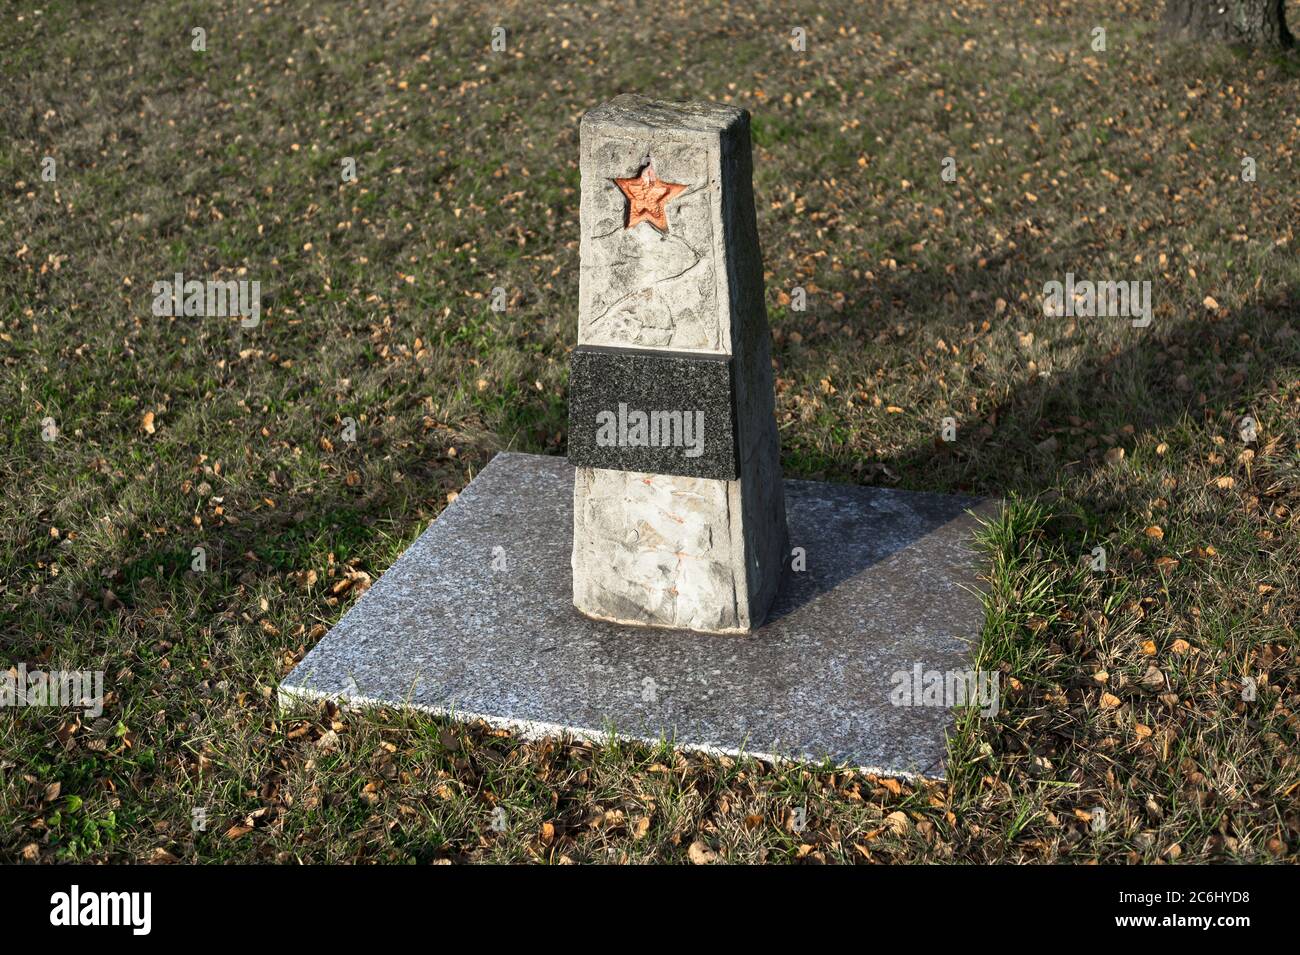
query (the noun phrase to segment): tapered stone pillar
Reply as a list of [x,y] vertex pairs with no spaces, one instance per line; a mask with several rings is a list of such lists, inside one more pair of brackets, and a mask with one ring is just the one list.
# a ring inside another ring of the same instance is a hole
[[625,94],[585,114],[581,124],[581,265],[578,345],[571,363],[569,457],[575,466],[573,570],[574,604],[587,616],[623,623],[729,633],[746,633],[761,624],[779,588],[789,554],[761,261],[752,188],[749,118],[744,110],[708,103],[667,103]]

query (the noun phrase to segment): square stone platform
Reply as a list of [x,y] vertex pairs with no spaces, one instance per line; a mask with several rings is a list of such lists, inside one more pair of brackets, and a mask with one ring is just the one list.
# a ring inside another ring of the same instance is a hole
[[941,778],[953,715],[947,707],[890,704],[901,674],[969,669],[984,620],[972,533],[994,503],[975,498],[793,480],[784,482],[791,546],[806,551],[806,571],[790,573],[766,623],[750,635],[717,635],[622,626],[589,620],[572,607],[571,555],[574,470],[565,458],[502,452],[490,463],[310,652],[281,685],[281,703],[327,697],[353,704],[408,707],[493,724],[532,737],[565,733],[598,741],[610,734],[713,752],[840,763],[887,775]]

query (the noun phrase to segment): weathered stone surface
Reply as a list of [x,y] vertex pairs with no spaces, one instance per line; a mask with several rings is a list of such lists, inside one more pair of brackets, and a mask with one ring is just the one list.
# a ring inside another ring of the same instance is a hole
[[[734,625],[716,629],[745,632],[761,621],[778,589],[788,554],[766,314],[752,188],[748,113],[716,104],[656,102],[637,96],[621,96],[583,116],[581,134],[581,254],[579,344],[695,352],[731,356],[738,478],[704,494],[697,476],[679,477],[632,470],[617,478],[578,473],[575,483],[574,573],[596,575],[575,585],[575,599],[582,612],[600,618],[664,626],[664,612],[681,593],[700,594],[700,603],[735,608]],[[660,499],[624,493],[620,503],[604,501],[588,508],[588,494],[618,493],[648,479],[671,500],[711,501],[716,510],[693,515],[713,540],[730,539],[731,574],[719,576],[712,565],[670,558],[654,528],[663,522]],[[631,215],[631,197],[617,183],[642,177],[652,168],[654,181],[680,187],[663,201],[663,218]],[[626,532],[624,547],[640,556],[615,564],[604,551],[615,532]],[[670,625],[691,627],[675,610]],[[595,516],[604,523],[594,528],[583,523]],[[629,570],[645,576],[619,580]],[[641,613],[631,612],[640,593]]]
[[[581,254],[579,343],[731,353],[730,327],[724,299],[725,267],[721,255],[720,139],[723,131],[742,121],[740,110],[718,108],[710,114],[714,125],[685,129],[672,122],[669,113],[659,112],[665,123],[655,128],[631,121],[636,105],[649,103],[641,98],[626,96],[584,115],[581,130]],[[645,221],[627,228],[629,202],[614,180],[636,178],[650,162],[661,180],[684,185],[685,189],[666,204],[667,235]]]
[[579,346],[572,354],[570,362],[568,457],[577,466],[729,480],[738,478],[738,469],[730,356],[656,350]]
[[745,632],[750,628],[738,595],[743,592],[744,580],[737,580],[737,570],[742,567],[743,542],[738,520],[732,520],[740,483],[591,468],[577,469],[574,505],[583,509],[574,521],[573,578],[574,604],[580,609],[599,608],[599,618],[620,623],[672,627],[711,632]]
[[[807,570],[792,574],[763,626],[744,639],[612,624],[583,617],[572,606],[569,568],[573,469],[561,458],[502,453],[492,461],[311,651],[280,687],[282,700],[327,696],[482,719],[533,737],[567,731],[599,742],[612,730],[624,737],[671,741],[682,748],[841,762],[875,772],[942,776],[952,712],[946,706],[894,705],[898,678],[915,670],[947,672],[969,669],[983,623],[976,555],[969,542],[976,525],[967,510],[989,507],[976,499],[800,481],[785,482],[791,542],[806,551]],[[729,542],[680,532],[684,552],[703,557]],[[726,482],[700,481],[702,487],[717,488]]]

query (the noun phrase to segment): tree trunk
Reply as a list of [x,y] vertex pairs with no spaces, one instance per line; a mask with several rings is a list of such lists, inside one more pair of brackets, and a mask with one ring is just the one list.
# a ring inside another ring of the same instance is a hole
[[1285,23],[1284,0],[1166,0],[1163,22],[1166,32],[1191,39],[1245,44],[1255,46],[1291,46],[1293,39]]

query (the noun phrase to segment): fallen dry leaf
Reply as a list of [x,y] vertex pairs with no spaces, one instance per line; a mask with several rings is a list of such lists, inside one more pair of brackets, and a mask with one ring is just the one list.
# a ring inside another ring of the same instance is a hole
[[887,828],[896,835],[902,836],[907,834],[911,827],[911,820],[903,811],[895,811],[886,816],[884,821]]
[[717,860],[717,853],[707,847],[702,841],[696,840],[688,848],[688,857],[691,863],[698,865],[709,864]]

